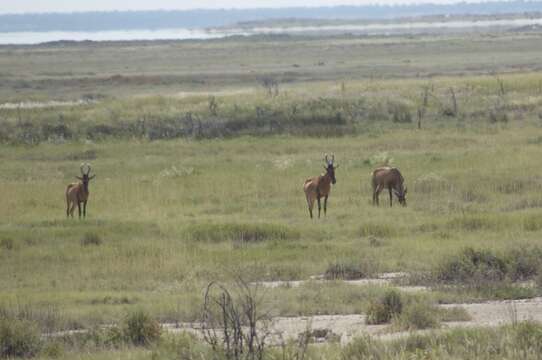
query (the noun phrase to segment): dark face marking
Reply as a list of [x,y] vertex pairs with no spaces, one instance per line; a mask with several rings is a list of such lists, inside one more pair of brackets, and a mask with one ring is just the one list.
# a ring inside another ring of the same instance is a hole
[[333,164],[328,164],[327,168],[326,169],[327,175],[331,178],[332,184],[336,184],[335,172],[333,171],[335,170]]
[[88,174],[83,174],[82,177],[77,177],[82,183],[85,191],[88,192],[88,185],[90,181],[94,176],[91,177],[90,178]]

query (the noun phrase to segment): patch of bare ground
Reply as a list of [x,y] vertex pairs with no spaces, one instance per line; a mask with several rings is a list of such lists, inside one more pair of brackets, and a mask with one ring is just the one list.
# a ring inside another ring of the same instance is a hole
[[[282,341],[296,339],[307,331],[314,335],[313,341],[317,343],[333,341],[345,345],[357,337],[367,335],[384,340],[393,340],[413,334],[423,334],[435,331],[444,331],[448,329],[461,327],[465,328],[474,327],[495,327],[527,320],[536,321],[542,321],[542,297],[524,300],[500,301],[491,301],[480,303],[438,305],[443,308],[453,308],[460,307],[465,309],[472,319],[465,321],[443,322],[441,327],[436,329],[409,331],[395,331],[390,324],[378,325],[366,325],[366,315],[360,314],[338,315],[325,315],[290,317],[274,317],[269,324],[270,333],[274,335],[270,337],[272,345],[278,345]],[[177,324],[163,324],[163,328],[171,333],[187,332],[200,336],[200,323],[179,323]]]
[[274,281],[263,281],[254,283],[252,284],[266,288],[291,287],[289,288],[299,287],[310,282],[311,283],[321,284],[328,283],[331,281],[339,281],[348,285],[361,286],[373,285],[380,286],[393,286],[402,291],[409,292],[414,292],[429,291],[430,288],[423,286],[407,286],[397,285],[397,282],[408,277],[409,273],[397,272],[391,272],[389,273],[383,273],[373,278],[366,278],[351,280],[326,280],[323,275],[312,276],[309,280],[302,280],[284,281],[280,280]]
[[[364,314],[302,316],[294,317],[275,317],[266,325],[270,334],[269,341],[270,346],[279,345],[289,340],[296,339],[309,332],[314,343],[336,342],[345,345],[351,342],[355,338],[368,335],[383,340],[394,340],[414,334],[425,334],[436,331],[441,332],[449,329],[456,328],[495,327],[527,320],[542,322],[542,297],[532,298],[533,299],[503,301],[491,301],[479,303],[463,303],[438,305],[442,308],[464,308],[470,317],[469,321],[463,321],[443,322],[440,328],[411,331],[396,331],[391,324],[375,325],[368,325]],[[184,322],[161,324],[163,330],[169,333],[189,333],[199,337],[203,336],[200,322],[185,323]],[[74,330],[48,334],[47,337],[57,337],[87,332],[85,330]]]
[[42,102],[34,101],[29,101],[14,103],[0,103],[0,109],[10,110],[23,109],[37,109],[48,108],[65,107],[80,106],[95,103],[95,101],[89,100],[79,100],[75,101],[46,101]]

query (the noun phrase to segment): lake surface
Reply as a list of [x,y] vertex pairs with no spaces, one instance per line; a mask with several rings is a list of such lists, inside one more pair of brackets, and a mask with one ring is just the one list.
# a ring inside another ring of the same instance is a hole
[[353,34],[378,35],[408,33],[441,32],[452,32],[472,30],[486,30],[490,28],[505,29],[528,26],[542,26],[542,18],[521,18],[516,19],[461,21],[419,22],[379,23],[355,25],[298,26],[286,27],[257,27],[248,29],[240,28],[196,29],[187,29],[183,28],[173,29],[145,30],[102,31],[90,32],[64,32],[60,31],[40,32],[0,32],[0,44],[36,44],[63,40],[70,41],[120,41],[143,40],[176,40],[199,39],[213,39],[231,36],[246,36],[262,34],[301,34],[314,35],[320,33],[331,34],[349,33]]

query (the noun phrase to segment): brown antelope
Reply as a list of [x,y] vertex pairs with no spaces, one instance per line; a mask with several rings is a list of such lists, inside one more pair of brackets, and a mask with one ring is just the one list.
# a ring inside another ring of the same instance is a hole
[[[72,183],[67,186],[66,193],[67,208],[66,213],[68,218],[70,214],[73,219],[73,214],[76,204],[78,208],[79,218],[83,215],[83,217],[86,217],[86,208],[89,195],[88,185],[90,180],[94,179],[96,175],[89,176],[91,169],[90,164],[82,164],[80,168],[81,173],[82,177],[75,176],[81,181],[77,183]],[[87,167],[87,171],[85,173],[84,169],[85,165]],[[81,209],[81,204],[84,206]]]
[[313,218],[313,213],[314,201],[316,200],[318,204],[318,216],[320,219],[321,207],[321,198],[324,197],[324,215],[326,215],[328,198],[331,188],[331,184],[336,184],[335,171],[339,166],[334,166],[334,154],[331,155],[331,161],[326,153],[324,159],[326,164],[324,167],[326,173],[319,176],[307,179],[304,184],[304,190],[308,206],[310,217]]
[[406,206],[406,197],[407,189],[404,185],[404,179],[400,172],[397,168],[389,167],[380,167],[373,171],[372,176],[373,200],[373,205],[379,205],[379,195],[382,190],[386,188],[389,190],[390,202],[390,207],[392,207],[393,199],[393,194],[397,195],[398,200],[401,205]]

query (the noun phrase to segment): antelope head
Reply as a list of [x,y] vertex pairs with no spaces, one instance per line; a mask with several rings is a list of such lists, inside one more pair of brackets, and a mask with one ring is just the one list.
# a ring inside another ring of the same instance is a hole
[[407,188],[405,186],[404,190],[401,186],[401,190],[399,190],[393,189],[393,191],[397,197],[399,202],[402,206],[407,206],[406,197],[407,192]]
[[[90,180],[94,179],[96,175],[88,176],[90,175],[91,167],[88,163],[84,163],[80,165],[81,177],[77,176],[75,177],[78,179],[82,182],[84,187],[85,191],[88,191],[88,184]],[[86,166],[86,170],[85,172],[85,168]]]
[[334,163],[334,154],[331,154],[331,160],[328,156],[328,154],[325,154],[324,160],[326,164],[324,167],[325,171],[326,169],[326,174],[331,178],[332,184],[336,184],[335,171],[339,166],[335,166]]

